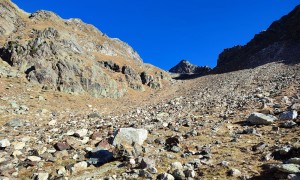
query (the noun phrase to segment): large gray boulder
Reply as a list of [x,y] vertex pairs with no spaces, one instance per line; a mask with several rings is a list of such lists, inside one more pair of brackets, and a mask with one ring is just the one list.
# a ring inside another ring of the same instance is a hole
[[126,128],[120,128],[115,132],[115,136],[113,142],[113,144],[114,146],[127,144],[128,145],[136,144],[141,145],[142,145],[145,140],[146,140],[148,135],[148,131],[144,129]]
[[260,113],[255,113],[257,112],[253,113],[248,117],[247,122],[254,125],[268,125],[272,124],[276,119],[277,121],[277,118],[273,116],[269,115],[267,115]]

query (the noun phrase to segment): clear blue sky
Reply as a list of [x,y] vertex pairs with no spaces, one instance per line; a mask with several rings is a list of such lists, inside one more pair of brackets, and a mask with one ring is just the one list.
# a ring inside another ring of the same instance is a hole
[[200,65],[207,65],[215,67],[218,56],[224,48],[228,48],[238,44],[242,45],[248,42],[257,33],[268,28],[271,23],[289,12],[298,4],[300,4],[300,0],[251,0],[247,1],[243,0],[83,0],[12,0],[21,8],[28,12],[33,12],[40,9],[49,10],[53,11],[63,18],[67,19],[74,17],[82,19],[84,22],[95,25],[104,33],[111,37],[117,37],[131,45],[141,56],[145,62],[153,64],[163,69],[169,69],[183,59],[186,59],[195,64]]

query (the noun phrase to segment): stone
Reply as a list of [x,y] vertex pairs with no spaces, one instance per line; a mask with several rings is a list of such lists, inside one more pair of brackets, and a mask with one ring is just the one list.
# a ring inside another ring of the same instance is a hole
[[279,119],[282,120],[292,120],[296,119],[298,115],[297,111],[293,110],[294,111],[287,111],[280,114]]
[[273,123],[276,119],[276,118],[270,115],[266,115],[261,113],[253,113],[248,117],[247,122],[251,123],[249,124],[258,125],[269,125]]
[[15,157],[19,156],[23,154],[21,151],[17,150],[15,151],[11,154]]
[[280,172],[292,174],[296,173],[300,173],[300,165],[296,164],[272,164],[268,165],[270,169],[274,169]]
[[175,179],[171,174],[165,173],[161,173],[163,174],[160,174],[157,176],[157,180],[175,180]]
[[287,162],[290,164],[296,164],[300,165],[300,158],[295,158],[297,157],[293,158],[290,158]]
[[[50,162],[55,162],[56,160],[55,156],[54,158],[53,155],[50,153],[46,152],[42,154],[39,156],[45,160],[45,161]],[[62,152],[61,150],[60,152]]]
[[191,169],[188,169],[184,171],[185,177],[188,178],[194,178],[196,176],[196,172],[195,171]]
[[108,150],[112,148],[113,146],[106,140],[102,140],[102,141],[98,143],[96,148],[94,148],[98,151],[99,150]]
[[88,115],[88,118],[91,119],[96,118],[100,118],[100,115],[97,113],[92,113]]
[[80,137],[81,138],[86,136],[88,132],[88,130],[86,129],[82,129],[75,131],[74,136],[76,137]]
[[153,175],[149,172],[146,170],[142,169],[140,170],[139,171],[139,176],[142,177],[149,179],[151,179]]
[[233,169],[235,168],[231,169],[228,171],[228,175],[231,176],[237,177],[241,176],[241,172],[237,169]]
[[14,147],[15,150],[22,150],[25,146],[25,142],[15,142],[13,143],[12,143]]
[[100,166],[111,161],[112,159],[113,161],[113,153],[106,150],[101,150],[94,152],[90,152],[87,156],[87,158],[89,158],[87,161],[87,163],[95,166]]
[[37,162],[41,161],[41,158],[37,156],[28,156],[27,159],[33,162]]
[[182,170],[183,168],[182,164],[179,162],[175,162],[171,163],[171,171],[175,171],[173,170],[178,169]]
[[119,128],[115,133],[113,143],[114,146],[128,144],[130,145],[135,144],[142,145],[145,140],[146,140],[148,135],[148,131],[144,129],[126,128]]
[[56,150],[61,151],[71,149],[70,145],[64,142],[59,142],[54,145],[54,146]]
[[69,154],[67,150],[61,150],[63,151],[58,151],[54,153],[54,155],[56,158],[61,160],[62,159],[65,157],[69,157]]
[[80,171],[87,169],[88,165],[87,162],[83,161],[75,164],[74,164],[73,168],[72,166],[71,169],[72,173],[78,173]]
[[10,141],[7,139],[3,139],[1,140],[0,141],[0,148],[5,148],[10,146]]
[[5,126],[16,127],[21,127],[25,125],[25,124],[22,120],[18,119],[14,119],[10,121],[5,124]]
[[292,180],[300,180],[300,175],[298,174],[289,174],[287,177],[287,179]]
[[55,120],[51,120],[48,124],[49,126],[53,126],[56,125],[57,121]]
[[33,178],[33,179],[38,180],[48,180],[49,176],[49,174],[47,173],[34,173]]
[[282,126],[282,127],[287,128],[291,128],[297,125],[297,123],[293,121],[290,120],[285,122],[284,123]]
[[102,134],[99,132],[94,132],[91,136],[90,138],[93,140],[102,140]]
[[171,151],[176,153],[180,152],[181,148],[180,150],[180,147],[176,146],[173,146],[171,149]]
[[66,174],[66,170],[65,167],[59,167],[57,170],[57,174],[60,175],[65,175]]
[[155,160],[145,157],[143,158],[142,158],[139,168],[144,169],[150,168],[154,168],[155,166]]
[[72,137],[66,137],[66,138],[65,140],[68,145],[74,149],[81,149],[85,148],[83,146],[83,142],[81,141],[84,141],[77,138],[70,136]]
[[158,171],[155,167],[151,167],[147,169],[151,174],[157,174],[158,172]]
[[71,136],[72,136],[76,133],[72,130],[68,130],[68,133],[67,131],[66,135]]
[[184,180],[185,179],[185,175],[183,171],[184,170],[179,169],[175,169],[172,173],[173,177],[177,180],[177,179],[180,180]]

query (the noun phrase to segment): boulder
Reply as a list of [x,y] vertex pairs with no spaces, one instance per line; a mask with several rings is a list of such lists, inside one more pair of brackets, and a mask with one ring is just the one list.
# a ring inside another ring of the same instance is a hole
[[287,111],[280,114],[279,119],[282,120],[291,120],[296,119],[298,115],[297,111],[293,110],[294,111]]
[[247,122],[251,123],[249,124],[258,125],[268,125],[272,124],[276,119],[277,121],[276,117],[270,116],[272,115],[267,115],[260,113],[253,113],[248,117]]
[[130,145],[135,144],[142,145],[145,140],[146,140],[148,135],[148,131],[144,129],[126,128],[119,128],[115,133],[113,143],[114,146],[128,144]]

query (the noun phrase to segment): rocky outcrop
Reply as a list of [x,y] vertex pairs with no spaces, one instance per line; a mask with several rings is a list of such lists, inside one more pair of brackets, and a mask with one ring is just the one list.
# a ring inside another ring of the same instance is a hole
[[232,48],[226,49],[220,54],[216,68],[214,68],[214,73],[221,73],[239,70],[244,69],[252,68],[268,63],[273,62],[296,63],[300,62],[300,20],[300,4],[292,12],[271,24],[271,26],[265,31],[263,31],[255,36],[249,43],[244,46],[236,46]]
[[210,72],[211,70],[212,69],[207,66],[199,66],[191,64],[190,62],[186,60],[182,60],[175,66],[168,71],[172,73],[187,74],[206,74]]
[[[9,1],[0,1],[0,8],[5,11],[4,15],[0,17],[1,27],[0,32],[2,36],[0,40],[0,57],[11,66],[16,68],[21,72],[26,74],[26,78],[31,82],[39,84],[45,89],[52,89],[74,94],[82,94],[87,93],[95,97],[108,97],[115,98],[123,96],[130,88],[141,91],[145,90],[144,85],[151,87],[151,85],[142,83],[141,75],[145,70],[146,65],[143,64],[142,60],[136,51],[126,43],[118,39],[108,37],[93,26],[84,23],[78,19],[74,19],[64,20],[54,13],[42,10],[31,14],[27,14],[20,10]],[[150,72],[168,74],[163,71],[155,67],[146,70]],[[156,76],[161,84],[160,76]],[[159,87],[163,87],[160,83]]]

